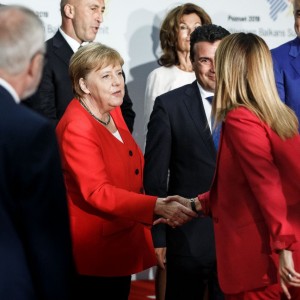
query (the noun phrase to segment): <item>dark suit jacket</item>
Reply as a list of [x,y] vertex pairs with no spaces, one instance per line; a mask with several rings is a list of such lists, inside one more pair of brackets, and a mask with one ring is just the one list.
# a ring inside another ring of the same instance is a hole
[[271,50],[272,56],[273,58],[276,83],[279,94],[282,101],[294,110],[299,120],[300,118],[300,38],[296,37],[295,39],[288,42],[276,48]]
[[24,300],[69,299],[69,290],[73,264],[67,205],[59,155],[53,126],[44,118],[25,107],[17,104],[8,92],[0,85],[0,224],[0,299]]
[[[194,197],[197,193],[209,190],[212,181],[215,168],[216,153],[198,87],[196,82],[168,92],[156,98],[148,126],[145,155],[144,183],[146,194],[162,196],[178,194],[187,197]],[[215,262],[215,252],[212,221],[209,217],[197,218],[186,224],[175,229],[163,225],[155,226],[153,232],[155,247],[167,247],[167,255],[179,255],[192,257],[204,264],[209,264]],[[168,170],[169,172],[169,184],[168,181]]]
[[[74,52],[58,30],[57,33],[50,39],[46,42],[47,52],[47,60],[40,85],[36,94],[25,101],[24,104],[43,114],[45,116],[52,120],[56,124],[63,114],[68,104],[74,97],[72,86],[68,71],[69,63],[70,59]],[[135,115],[134,111],[132,109],[132,102],[128,94],[127,87],[125,84],[125,95],[121,107],[124,119],[130,131],[132,132],[134,123]]]

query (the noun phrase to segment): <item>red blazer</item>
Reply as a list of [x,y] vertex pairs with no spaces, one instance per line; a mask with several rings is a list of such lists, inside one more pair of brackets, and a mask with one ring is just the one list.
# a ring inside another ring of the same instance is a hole
[[296,262],[295,270],[300,271],[299,248],[300,230],[300,136],[283,141],[267,125],[263,123],[251,112],[245,108],[238,108],[228,113],[226,120],[222,127],[222,134],[215,177],[210,192],[198,196],[207,215],[210,211],[213,215],[216,244],[218,273],[221,289],[227,294],[237,293],[265,286],[277,282],[277,271],[275,250],[288,248],[293,249]]
[[157,197],[143,195],[143,155],[127,128],[119,107],[113,110],[111,114],[122,138],[124,143],[121,142],[99,123],[82,107],[77,99],[73,99],[59,123],[57,127],[57,134],[60,147],[71,220],[71,229],[73,241],[73,248],[77,269],[80,274],[99,276],[124,276],[139,272],[156,264],[156,260],[149,226],[153,223],[153,211]]

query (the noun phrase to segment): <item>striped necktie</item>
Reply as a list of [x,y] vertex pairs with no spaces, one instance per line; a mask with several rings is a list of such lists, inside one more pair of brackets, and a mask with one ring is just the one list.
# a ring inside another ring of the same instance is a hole
[[[220,124],[216,126],[217,127],[213,129],[214,120],[213,116],[211,116],[211,120],[212,136],[213,140],[216,150],[218,150],[219,143],[220,137],[221,126]],[[206,97],[206,98],[210,104],[212,104],[213,96],[208,96],[210,97]]]

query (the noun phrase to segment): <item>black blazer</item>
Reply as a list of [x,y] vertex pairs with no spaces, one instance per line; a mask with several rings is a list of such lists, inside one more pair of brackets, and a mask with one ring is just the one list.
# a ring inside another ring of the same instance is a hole
[[0,85],[0,224],[0,299],[29,300],[41,299],[46,300],[60,299],[62,300],[69,299],[70,283],[74,271],[73,264],[68,212],[60,161],[53,125],[43,117],[23,106],[17,104],[8,92]]
[[[216,153],[198,87],[196,82],[168,92],[156,98],[148,126],[145,154],[144,184],[146,193],[163,197],[176,194],[187,197],[193,197],[209,190],[214,174],[216,158]],[[191,256],[205,264],[215,262],[215,250],[212,220],[208,217],[201,217],[175,229],[162,225],[154,226],[153,235],[155,247],[167,247],[167,255],[174,255]]]
[[[47,59],[45,67],[44,67],[42,79],[38,89],[37,93],[25,101],[24,104],[39,112],[55,122],[55,126],[60,119],[69,103],[74,97],[73,91],[68,69],[70,59],[74,52],[58,30],[57,33],[50,39],[46,42],[47,54]],[[133,129],[135,114],[132,108],[132,102],[128,94],[127,87],[125,84],[125,94],[121,108],[123,116],[128,127],[132,133]]]

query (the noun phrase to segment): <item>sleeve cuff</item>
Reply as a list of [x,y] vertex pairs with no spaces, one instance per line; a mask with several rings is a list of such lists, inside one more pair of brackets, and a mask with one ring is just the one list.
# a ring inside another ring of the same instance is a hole
[[273,241],[271,245],[273,251],[277,252],[284,249],[292,251],[296,249],[295,245],[297,241],[294,235],[281,235],[283,236],[279,236],[277,240]]

